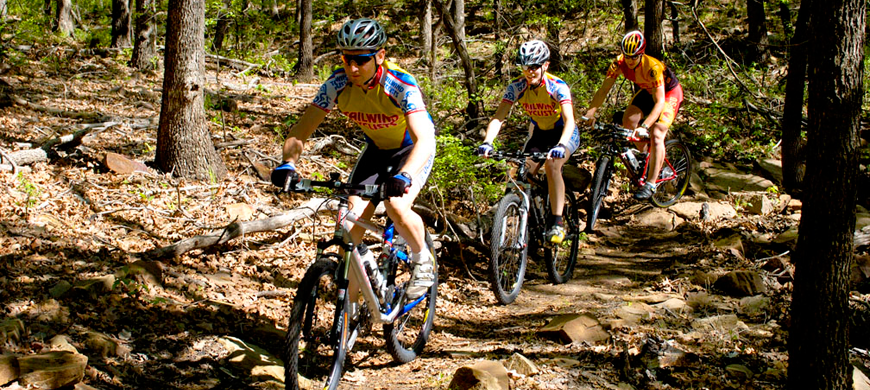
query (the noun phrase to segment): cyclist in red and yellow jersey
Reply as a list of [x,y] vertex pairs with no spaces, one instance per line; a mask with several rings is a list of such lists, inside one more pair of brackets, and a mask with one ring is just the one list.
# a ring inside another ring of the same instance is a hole
[[604,81],[594,96],[589,108],[585,114],[586,122],[590,125],[594,123],[595,113],[604,101],[616,80],[621,75],[636,84],[640,89],[633,97],[623,116],[623,128],[635,129],[634,136],[648,132],[651,138],[650,147],[650,162],[645,183],[634,195],[635,199],[643,200],[648,199],[655,193],[655,181],[661,169],[665,153],[665,139],[670,126],[673,122],[683,99],[682,87],[672,71],[660,61],[644,54],[645,48],[645,38],[640,31],[631,31],[624,36],[621,42],[622,55],[612,62],[608,70]]
[[[350,176],[351,184],[383,184],[388,199],[385,203],[387,213],[396,228],[412,249],[411,262],[414,267],[411,281],[406,293],[409,299],[418,299],[434,284],[434,262],[425,242],[425,226],[420,216],[412,210],[412,204],[427,180],[433,165],[436,148],[434,123],[427,111],[416,79],[406,71],[386,60],[385,45],[387,39],[385,31],[377,21],[365,17],[344,23],[336,36],[344,66],[333,73],[321,86],[310,105],[292,128],[283,148],[283,163],[273,171],[271,179],[276,186],[283,188],[300,179],[295,166],[300,158],[305,142],[333,109],[337,109],[362,128],[367,143]],[[374,214],[375,205],[357,196],[349,198],[351,210],[365,220]],[[364,229],[356,227],[350,232],[355,244],[361,242]],[[385,173],[387,167],[392,167],[392,171]],[[349,291],[357,291],[351,284]]]

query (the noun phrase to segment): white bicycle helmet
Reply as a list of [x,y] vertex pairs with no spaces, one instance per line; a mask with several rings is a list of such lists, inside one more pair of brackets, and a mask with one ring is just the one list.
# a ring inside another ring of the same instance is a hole
[[519,49],[517,59],[517,65],[523,66],[538,65],[542,65],[549,60],[550,52],[546,44],[540,40],[532,40],[522,44]]
[[383,46],[387,39],[385,31],[377,21],[367,18],[361,18],[345,22],[338,32],[337,37],[338,47],[342,50],[378,50]]

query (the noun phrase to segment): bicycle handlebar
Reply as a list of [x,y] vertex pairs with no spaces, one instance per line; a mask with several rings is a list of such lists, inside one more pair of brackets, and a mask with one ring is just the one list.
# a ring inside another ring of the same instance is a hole
[[287,192],[300,193],[313,193],[315,188],[327,188],[332,189],[338,193],[345,195],[355,195],[367,199],[385,199],[383,192],[382,184],[353,184],[340,181],[338,173],[330,173],[330,179],[319,181],[317,180],[303,179],[287,190]]
[[[643,128],[639,128],[637,132],[637,136],[633,137],[635,130],[625,128],[617,124],[609,123],[596,122],[592,125],[592,129],[597,132],[604,132],[604,134],[596,134],[599,136],[609,137],[615,140],[619,140],[623,139],[634,142],[641,141],[649,138],[649,131]],[[581,121],[585,122],[589,120],[586,116],[581,117]]]
[[500,160],[508,159],[509,160],[522,160],[526,158],[529,158],[537,162],[546,160],[548,158],[548,154],[543,152],[529,152],[515,151],[511,152],[505,151],[494,151],[490,156],[490,158]]

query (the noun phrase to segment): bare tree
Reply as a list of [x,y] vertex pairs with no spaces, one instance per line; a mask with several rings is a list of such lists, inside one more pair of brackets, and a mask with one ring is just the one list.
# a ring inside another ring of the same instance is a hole
[[168,16],[164,62],[165,67],[161,110],[157,138],[156,163],[162,171],[172,173],[177,176],[209,180],[223,179],[227,173],[225,165],[216,151],[208,130],[204,108],[205,36],[205,0],[168,0]]
[[809,62],[807,152],[806,192],[794,261],[796,266],[788,344],[789,360],[787,389],[852,389],[852,369],[849,363],[849,304],[850,271],[854,250],[853,243],[856,220],[859,131],[863,90],[864,37],[866,5],[864,0],[811,1],[812,12]]
[[453,20],[456,25],[455,29],[459,39],[463,41],[465,40],[465,0],[452,0],[453,8]]
[[420,23],[421,27],[420,32],[421,56],[426,56],[432,48],[433,43],[432,40],[432,24],[433,20],[432,15],[432,0],[422,0],[421,18]]
[[155,30],[156,26],[155,19],[156,13],[154,0],[136,0],[136,20],[133,50],[130,62],[130,66],[140,70],[146,70],[155,68],[157,55]]
[[130,0],[112,0],[112,13],[111,48],[127,48],[131,46],[131,40],[132,30],[131,26],[132,14],[130,8]]
[[550,68],[556,71],[562,70],[562,57],[560,41],[561,21],[553,18],[548,18],[547,27],[547,38],[546,42],[550,50]]
[[223,0],[223,8],[218,11],[217,21],[215,27],[215,33],[212,42],[212,49],[216,52],[220,52],[223,48],[223,43],[232,20],[229,16],[232,14],[232,0]]
[[639,26],[637,16],[637,7],[634,0],[620,0],[622,5],[623,11],[623,15],[625,28],[625,32],[634,30],[639,29]]
[[298,80],[302,82],[308,82],[312,80],[314,76],[313,65],[313,48],[311,28],[312,22],[312,0],[300,0],[300,16],[299,33],[300,39],[299,54],[299,58],[296,75]]
[[502,21],[503,17],[502,0],[494,0],[495,20],[495,37],[496,49],[494,54],[495,56],[495,73],[500,79],[507,75],[503,70],[504,65],[503,61],[506,50],[506,46],[502,39],[504,34]]
[[441,13],[441,17],[453,42],[465,74],[465,83],[469,102],[466,108],[466,115],[469,120],[468,127],[474,127],[477,121],[486,118],[482,118],[483,108],[481,100],[477,90],[477,82],[475,76],[473,63],[469,54],[464,40],[460,38],[460,33],[457,31],[462,27],[455,23],[449,9],[448,5],[441,0],[434,0],[432,3],[437,5]]
[[785,99],[782,118],[782,155],[783,185],[788,193],[800,198],[803,184],[805,165],[805,157],[803,149],[803,139],[801,135],[803,119],[804,96],[808,56],[809,25],[811,17],[811,0],[803,0],[799,12],[794,35],[791,40],[788,64],[788,72],[785,91]]
[[663,46],[664,42],[662,25],[663,17],[663,0],[646,0],[645,8],[644,35],[646,39],[646,48],[645,53],[658,59],[663,60]]
[[751,62],[760,63],[766,62],[769,58],[768,43],[766,24],[766,14],[763,0],[747,0],[748,30],[748,58]]
[[56,7],[56,13],[55,18],[56,24],[55,30],[66,36],[71,36],[74,30],[74,24],[72,12],[72,0],[57,0]]

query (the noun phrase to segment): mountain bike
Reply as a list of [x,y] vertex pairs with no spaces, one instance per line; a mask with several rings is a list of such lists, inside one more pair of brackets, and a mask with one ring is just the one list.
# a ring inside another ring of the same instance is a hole
[[[300,282],[292,306],[284,349],[285,382],[288,389],[300,389],[300,377],[317,382],[316,388],[334,390],[339,386],[345,362],[358,337],[374,323],[382,323],[386,348],[396,362],[405,363],[412,361],[423,351],[434,323],[438,281],[433,242],[427,231],[425,239],[434,261],[435,282],[428,292],[418,299],[409,301],[404,293],[413,268],[410,262],[410,249],[397,233],[389,220],[382,226],[360,218],[349,209],[348,197],[352,195],[375,201],[384,200],[381,185],[357,185],[341,182],[338,173],[331,173],[328,181],[301,180],[290,192],[310,193],[316,188],[332,189],[332,197],[338,200],[334,234],[331,239],[318,241],[315,261],[310,265]],[[382,250],[377,260],[378,269],[367,271],[361,259],[360,250],[353,244],[349,231],[354,224],[383,236]],[[348,283],[352,277],[362,291],[363,303],[348,300]],[[371,272],[379,272],[386,282],[383,288],[373,287]],[[329,250],[334,247],[343,250],[343,254]]]
[[543,248],[548,277],[555,284],[565,283],[572,276],[578,254],[579,238],[579,217],[576,199],[567,181],[563,214],[564,227],[566,231],[565,237],[561,244],[551,244],[546,238],[546,217],[551,213],[546,179],[537,179],[528,172],[527,159],[537,162],[545,161],[548,154],[537,152],[509,152],[495,151],[490,158],[501,160],[507,160],[518,164],[516,175],[512,179],[503,198],[499,201],[493,221],[493,227],[491,237],[490,286],[500,304],[510,304],[516,299],[522,286],[527,266],[527,257],[530,244],[537,248]]
[[[631,148],[629,142],[640,142],[646,144],[645,150],[649,150],[650,137],[630,138],[633,132],[618,125],[596,122],[593,126],[593,138],[600,142],[601,157],[597,160],[591,184],[585,232],[592,233],[604,199],[607,195],[610,182],[615,169],[614,162],[617,158],[621,159],[631,181],[637,187],[644,186],[646,173],[650,162],[649,156]],[[649,200],[658,207],[668,207],[677,201],[686,191],[691,174],[692,160],[689,150],[679,139],[671,139],[665,142],[665,158],[659,176],[656,180],[657,190]]]

